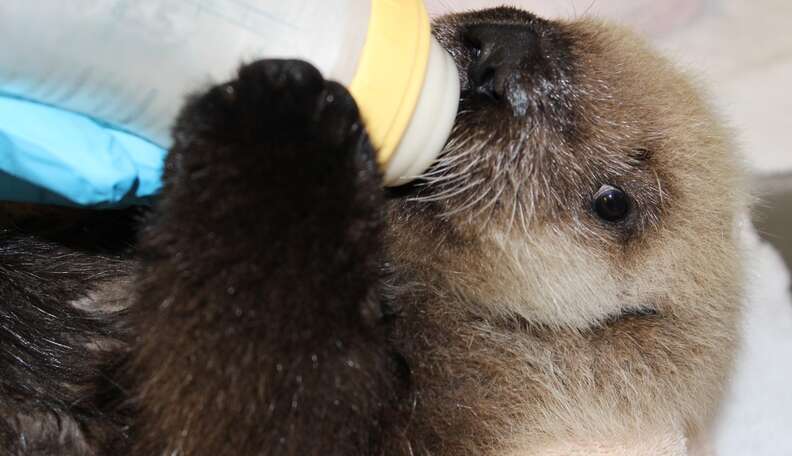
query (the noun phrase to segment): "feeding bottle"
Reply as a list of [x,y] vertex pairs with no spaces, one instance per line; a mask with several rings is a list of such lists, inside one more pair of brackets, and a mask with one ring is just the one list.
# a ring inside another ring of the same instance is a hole
[[325,77],[346,85],[356,100],[378,154],[387,185],[403,184],[425,171],[440,152],[450,132],[459,99],[459,83],[455,63],[431,36],[429,20],[422,0],[80,0],[58,1],[3,0],[0,10],[0,92],[82,114],[144,138],[167,149],[170,144],[170,129],[186,95],[231,78],[240,64],[263,58],[299,58],[314,64]]

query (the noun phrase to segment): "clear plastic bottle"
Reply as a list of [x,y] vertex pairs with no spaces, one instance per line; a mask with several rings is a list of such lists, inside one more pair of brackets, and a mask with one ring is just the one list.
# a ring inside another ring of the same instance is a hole
[[388,185],[402,184],[423,172],[440,152],[450,132],[458,104],[459,88],[455,64],[430,35],[429,22],[422,0],[114,0],[4,0],[0,6],[0,86],[3,92],[88,115],[168,147],[170,126],[187,93],[230,78],[240,63],[266,57],[299,58],[315,64],[326,77],[346,84],[357,101],[379,155]]

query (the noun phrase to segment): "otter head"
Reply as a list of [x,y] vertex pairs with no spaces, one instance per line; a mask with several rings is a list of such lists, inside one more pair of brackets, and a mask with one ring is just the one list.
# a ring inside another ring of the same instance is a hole
[[717,312],[717,301],[735,291],[737,266],[733,232],[735,214],[743,203],[742,189],[727,135],[689,79],[630,32],[595,20],[547,21],[515,8],[502,8],[445,16],[436,21],[434,34],[454,58],[460,71],[462,95],[454,132],[440,160],[393,205],[393,255],[442,280],[472,311],[500,315],[516,315],[540,325],[587,328],[631,312],[682,312],[691,307]]

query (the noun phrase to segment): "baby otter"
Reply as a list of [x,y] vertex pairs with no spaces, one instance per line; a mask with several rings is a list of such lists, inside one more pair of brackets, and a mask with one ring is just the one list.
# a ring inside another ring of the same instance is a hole
[[0,443],[8,454],[335,455],[535,455],[547,444],[668,429],[696,436],[707,423],[727,377],[735,343],[742,279],[735,225],[746,200],[736,157],[726,131],[686,76],[627,31],[594,20],[548,21],[517,9],[504,7],[440,17],[433,32],[459,66],[463,91],[454,132],[440,161],[411,186],[384,192],[365,127],[348,92],[304,62],[267,60],[243,66],[237,78],[190,99],[176,124],[161,200],[145,219],[135,253],[122,255],[65,243],[61,237],[27,236],[7,227],[0,256],[6,282],[0,295],[7,302],[31,304],[0,309],[1,368],[13,374],[0,381]]
[[634,434],[641,429],[683,429],[691,436],[700,430],[717,401],[732,359],[743,278],[735,236],[735,216],[747,201],[729,136],[688,78],[627,31],[595,21],[549,22],[511,8],[442,17],[435,32],[462,68],[463,97],[454,134],[440,163],[426,176],[426,183],[406,198],[389,201],[387,252],[406,291],[396,299],[404,317],[395,324],[397,350],[406,357],[417,398],[411,424],[420,436],[411,443],[418,454],[529,454],[542,441]]

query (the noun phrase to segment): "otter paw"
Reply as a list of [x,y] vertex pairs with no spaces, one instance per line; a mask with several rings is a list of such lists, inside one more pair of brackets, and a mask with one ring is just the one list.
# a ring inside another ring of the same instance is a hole
[[210,137],[214,142],[252,144],[263,142],[272,144],[286,143],[322,145],[322,148],[343,146],[351,140],[357,140],[364,132],[356,104],[346,88],[335,82],[325,80],[316,68],[307,62],[296,60],[260,60],[240,68],[237,79],[215,86],[195,99],[187,106],[177,127],[177,141],[180,132],[187,131],[183,139],[191,139],[196,132]]

